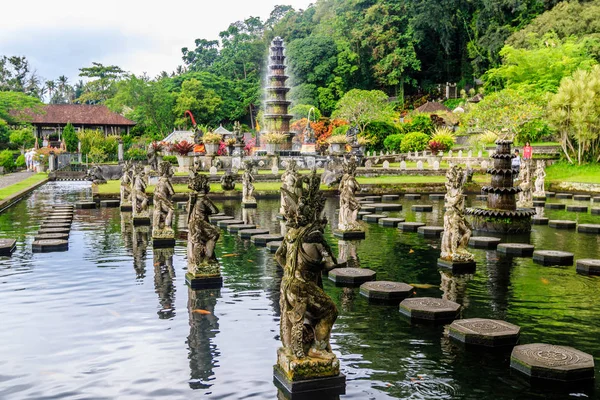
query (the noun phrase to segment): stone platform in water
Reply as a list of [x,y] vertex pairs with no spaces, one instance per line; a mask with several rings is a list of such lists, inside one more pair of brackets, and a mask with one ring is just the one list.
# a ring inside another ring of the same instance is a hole
[[545,193],[545,197],[547,198],[551,198],[555,197],[556,193],[555,192],[551,192],[547,191]]
[[333,230],[333,233],[334,237],[335,237],[347,240],[356,239],[358,240],[363,239],[367,236],[366,235],[364,231],[347,231]]
[[52,227],[56,226],[63,227],[68,226],[69,228],[72,224],[72,220],[65,220],[62,219],[58,220],[43,220],[42,223],[42,227]]
[[446,269],[450,271],[454,274],[473,274],[476,270],[476,261],[471,261],[463,262],[447,260],[439,258],[437,261],[437,265],[438,267]]
[[378,195],[368,195],[370,196],[365,196],[360,198],[360,200],[374,201],[375,202],[380,201],[382,200],[382,196]]
[[412,211],[421,212],[432,212],[433,210],[433,206],[431,205],[425,205],[422,204],[418,205],[412,205],[411,208]]
[[545,208],[550,209],[560,210],[564,210],[566,207],[566,205],[562,203],[546,203],[545,206]]
[[488,197],[487,195],[476,195],[476,200],[483,201],[487,201]]
[[573,198],[573,194],[567,193],[557,193],[556,196],[557,199],[571,199]]
[[222,228],[226,228],[231,225],[236,225],[245,223],[243,222],[245,221],[238,219],[227,219],[223,220],[219,220],[217,223],[217,226]]
[[285,350],[280,348],[277,353],[278,362],[273,368],[275,385],[283,392],[283,399],[330,399],[339,398],[339,394],[345,394],[345,376],[339,372],[339,361],[337,358],[329,359],[306,357],[299,359],[287,354]]
[[548,224],[550,228],[563,229],[575,229],[577,225],[575,221],[565,220],[549,220]]
[[75,203],[75,208],[80,209],[92,209],[96,208],[96,203],[92,201],[82,201]]
[[386,195],[382,195],[381,200],[384,201],[394,201],[399,200],[400,196],[396,194],[390,194]]
[[533,200],[533,207],[544,207],[546,203],[545,201],[537,200]]
[[373,281],[364,283],[360,287],[360,294],[368,298],[369,300],[377,302],[399,302],[411,295],[414,288],[410,285],[401,282],[385,281]]
[[352,287],[359,286],[363,283],[369,281],[375,280],[376,276],[376,272],[372,270],[364,268],[337,268],[330,270],[328,275],[330,280],[334,281],[336,285],[343,286],[348,286]]
[[14,239],[0,239],[0,256],[9,256],[13,253],[16,248],[16,240]]
[[501,320],[474,318],[470,319],[455,320],[449,325],[448,332],[450,337],[467,345],[476,346],[488,347],[492,348],[496,347],[513,346],[517,344],[519,339],[520,327]]
[[531,220],[533,225],[548,225],[549,219],[550,218],[544,217],[533,217]]
[[600,275],[600,259],[580,259],[576,261],[576,271],[579,273],[589,275]]
[[365,215],[372,214],[372,211],[359,211],[357,214],[357,219],[362,219]]
[[45,228],[41,228],[38,230],[38,234],[42,234],[61,233],[69,233],[71,229],[70,227],[49,227],[47,228],[43,227]]
[[457,303],[445,299],[426,297],[422,297],[420,298],[411,298],[403,300],[400,304],[400,312],[415,321],[444,322],[448,322],[457,318],[461,306]]
[[279,234],[266,234],[262,235],[255,235],[251,237],[251,242],[258,246],[266,246],[268,242],[277,241],[281,241],[283,240],[283,236]]
[[71,221],[73,218],[73,214],[69,214],[61,213],[59,214],[53,214],[47,215],[44,219],[45,221],[62,220],[66,220]]
[[440,237],[445,229],[441,226],[422,226],[417,228],[417,232],[421,235],[422,235],[426,237]]
[[600,196],[595,196],[597,197],[593,197],[592,200],[593,203],[600,203]]
[[600,224],[581,224],[577,226],[577,231],[581,233],[585,233],[600,234]]
[[51,240],[51,239],[68,240],[69,238],[69,234],[67,233],[46,233],[44,234],[39,234],[34,237],[35,242],[36,241],[41,240]]
[[566,210],[572,212],[586,212],[587,214],[588,208],[587,206],[575,205],[568,205],[567,207],[566,205]]
[[103,207],[111,208],[115,208],[120,206],[120,200],[101,200],[100,202],[100,206]]
[[580,351],[571,347],[537,343],[516,346],[513,350],[511,356],[510,367],[532,378],[555,381],[568,382],[589,380],[594,378],[594,360],[592,355]]
[[417,232],[417,229],[426,225],[425,223],[415,222],[404,222],[398,224],[398,229],[405,232]]
[[374,208],[375,208],[376,211],[401,211],[402,209],[402,205],[398,203],[374,203],[369,205]]
[[267,243],[266,246],[270,253],[276,253],[276,252],[281,245],[282,243],[282,241],[271,241]]
[[235,224],[233,225],[229,225],[227,228],[228,232],[233,233],[240,233],[238,232],[244,230],[249,229],[255,229],[256,227],[256,225],[252,224]]
[[216,288],[221,288],[223,284],[223,280],[222,276],[214,277],[197,278],[193,275],[187,272],[185,278],[187,284],[191,289],[196,290]]
[[484,249],[496,249],[497,245],[501,243],[501,239],[494,237],[476,236],[469,239],[468,245],[473,248]]
[[120,205],[120,211],[123,212],[131,212],[132,210],[132,205],[130,204],[126,204],[128,205]]
[[209,216],[209,222],[215,224],[219,222],[220,221],[229,220],[233,220],[234,218],[235,217],[224,215],[212,215],[214,216]]
[[175,246],[175,238],[158,238],[152,237],[153,248],[171,248]]
[[591,214],[594,215],[600,215],[600,208],[591,208]]
[[572,265],[574,260],[574,254],[569,252],[550,250],[536,250],[533,254],[533,261],[540,264],[545,265]]
[[429,194],[428,197],[431,200],[444,200],[445,198],[445,194]]
[[379,219],[388,217],[386,216],[388,215],[380,214],[368,214],[364,216],[363,215],[363,220],[367,222],[376,223],[377,223]]
[[32,244],[32,252],[47,252],[64,251],[68,251],[68,241],[63,239],[48,239],[44,240],[35,240]]
[[151,225],[151,222],[150,217],[144,217],[134,216],[132,219],[134,227],[135,226],[147,226]]
[[497,252],[507,255],[517,257],[532,257],[534,250],[534,246],[529,244],[519,243],[502,243],[497,246]]
[[387,218],[383,218],[379,219],[378,224],[385,227],[397,227],[399,223],[405,222],[405,218],[401,218],[385,217]]
[[573,198],[573,200],[580,201],[588,201],[592,198],[591,197],[590,195],[574,195]]
[[257,208],[257,204],[256,202],[252,203],[246,203],[242,202],[242,208],[249,208],[247,209]]
[[246,229],[238,231],[238,236],[242,238],[243,239],[249,239],[253,236],[258,235],[262,235],[269,234],[269,230],[268,229],[260,228],[256,228],[252,229]]
[[405,194],[404,197],[407,200],[416,200],[421,199],[421,195],[419,194]]
[[375,212],[375,207],[373,207],[369,205],[363,206],[361,204],[361,206],[360,210],[363,211],[371,212],[371,213]]

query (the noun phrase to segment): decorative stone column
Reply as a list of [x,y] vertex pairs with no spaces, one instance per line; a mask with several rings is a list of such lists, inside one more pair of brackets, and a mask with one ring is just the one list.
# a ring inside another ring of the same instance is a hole
[[118,161],[120,165],[123,162],[124,158],[124,147],[122,139],[119,139],[118,148]]

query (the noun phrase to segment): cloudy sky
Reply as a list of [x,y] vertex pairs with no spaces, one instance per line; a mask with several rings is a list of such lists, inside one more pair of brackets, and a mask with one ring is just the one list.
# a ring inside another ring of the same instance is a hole
[[97,2],[74,0],[32,0],[23,2],[13,1],[2,2],[2,22],[0,26],[0,55],[25,55],[43,79],[55,79],[60,75],[66,75],[72,82],[78,79],[78,68],[91,65],[92,61],[119,66],[125,70],[138,74],[145,72],[153,77],[163,70],[171,72],[181,63],[181,47],[193,48],[195,38],[218,39],[218,33],[226,29],[230,23],[253,16],[266,20],[275,5],[282,4],[290,5],[297,9],[305,9],[315,0],[176,0],[172,1],[104,0]]

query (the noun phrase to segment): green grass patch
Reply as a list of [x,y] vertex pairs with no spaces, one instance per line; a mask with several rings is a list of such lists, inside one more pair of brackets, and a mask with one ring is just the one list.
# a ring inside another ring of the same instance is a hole
[[587,183],[600,184],[600,163],[594,163],[579,165],[574,165],[564,161],[560,161],[546,168],[547,175],[546,180],[548,182],[568,182]]
[[39,173],[29,177],[22,181],[12,185],[0,189],[0,201],[15,194],[31,187],[47,178],[48,175],[45,173]]

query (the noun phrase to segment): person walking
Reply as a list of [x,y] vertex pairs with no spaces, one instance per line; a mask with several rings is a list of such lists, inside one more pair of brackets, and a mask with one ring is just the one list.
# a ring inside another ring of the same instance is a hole
[[526,142],[526,143],[523,149],[523,160],[528,160],[532,159],[532,147],[530,144],[530,142]]
[[514,155],[511,161],[511,166],[513,173],[513,180],[517,177],[518,177],[520,171],[521,161],[520,155],[518,149],[515,149]]

